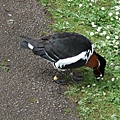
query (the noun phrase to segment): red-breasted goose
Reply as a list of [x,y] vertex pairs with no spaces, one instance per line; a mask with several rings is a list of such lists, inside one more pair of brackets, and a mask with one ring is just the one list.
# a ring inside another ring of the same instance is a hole
[[104,72],[106,64],[106,61],[102,56],[95,52],[94,47],[94,46],[91,41],[84,36],[80,34],[72,32],[65,32],[61,33],[57,33],[47,36],[45,36],[39,39],[40,40],[35,40],[35,39],[22,36],[19,37],[21,37],[25,40],[21,42],[20,43],[20,47],[25,48],[32,50],[35,55],[38,55],[52,63],[55,68],[60,69],[67,69],[78,68],[84,66],[89,67],[93,69],[93,72],[96,78],[99,79],[104,76]]

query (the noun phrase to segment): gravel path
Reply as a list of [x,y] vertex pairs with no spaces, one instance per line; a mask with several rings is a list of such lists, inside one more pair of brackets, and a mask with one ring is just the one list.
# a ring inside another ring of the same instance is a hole
[[[22,40],[17,36],[25,35],[38,38],[42,35],[43,31],[48,31],[47,26],[49,23],[45,16],[44,10],[36,0],[0,0],[0,65],[2,64],[6,66],[7,64],[10,66],[10,70],[8,72],[4,72],[2,68],[0,68],[0,120],[78,120],[74,111],[74,104],[65,98],[63,95],[65,87],[56,84],[56,83],[52,82],[52,78],[54,74],[50,71],[53,71],[53,67],[47,63],[41,58],[33,55],[31,51],[24,50],[19,48],[19,42]],[[65,109],[70,109],[71,112],[69,114],[65,114]]]

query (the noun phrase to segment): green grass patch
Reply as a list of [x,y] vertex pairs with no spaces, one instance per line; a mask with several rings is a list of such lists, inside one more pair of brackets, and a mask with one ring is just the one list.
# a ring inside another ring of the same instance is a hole
[[107,59],[107,64],[104,78],[97,82],[94,77],[92,73],[92,70],[87,68],[80,68],[79,70],[82,75],[83,75],[85,80],[80,82],[79,84],[71,83],[66,92],[65,93],[66,96],[72,100],[77,104],[76,110],[78,113],[79,118],[80,116],[80,120],[119,120],[120,118],[120,114],[119,116],[120,110],[120,11],[120,1],[116,0],[48,0],[50,1],[44,0],[39,0],[42,5],[47,8],[54,21],[52,25],[51,26],[53,30],[53,32],[64,32],[64,31],[81,33],[82,34],[89,38],[94,43],[96,51]]
[[4,57],[0,63],[0,69],[4,71],[4,72],[8,72],[10,69],[10,65],[8,63],[9,59],[8,61],[6,57]]

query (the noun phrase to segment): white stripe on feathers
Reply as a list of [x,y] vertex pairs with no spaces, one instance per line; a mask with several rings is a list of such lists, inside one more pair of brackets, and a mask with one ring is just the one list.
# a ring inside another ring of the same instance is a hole
[[[86,60],[86,64],[87,62],[93,53],[94,46],[92,44],[92,50],[84,51],[81,53],[73,57],[65,58],[66,59],[61,59],[55,63],[55,67],[60,68],[64,67],[65,65],[69,65],[78,61],[81,59],[84,60]],[[87,55],[86,55],[89,51],[89,55],[87,58]]]
[[28,42],[28,47],[31,49],[35,48],[33,47],[35,46],[33,46],[29,43]]

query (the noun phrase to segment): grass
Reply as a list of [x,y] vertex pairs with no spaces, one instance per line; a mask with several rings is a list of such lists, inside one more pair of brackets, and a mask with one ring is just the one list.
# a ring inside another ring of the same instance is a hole
[[6,57],[4,57],[0,63],[0,70],[1,68],[4,72],[8,72],[10,69],[10,67],[8,63],[9,59],[8,61]]
[[92,71],[91,69],[85,68],[81,68],[77,70],[83,75],[85,80],[81,82],[78,84],[72,83],[67,87],[67,91],[64,94],[70,99],[74,102],[76,103],[76,110],[80,119],[81,120],[119,120],[120,118],[120,114],[119,116],[120,110],[120,11],[120,1],[118,0],[82,0],[48,0],[39,0],[42,5],[47,8],[54,21],[52,25],[49,27],[52,27],[54,33],[55,32],[59,32],[64,31],[81,33],[93,41],[96,51],[103,56],[104,56],[107,61],[106,71],[105,74],[104,78],[97,82],[93,76]]

